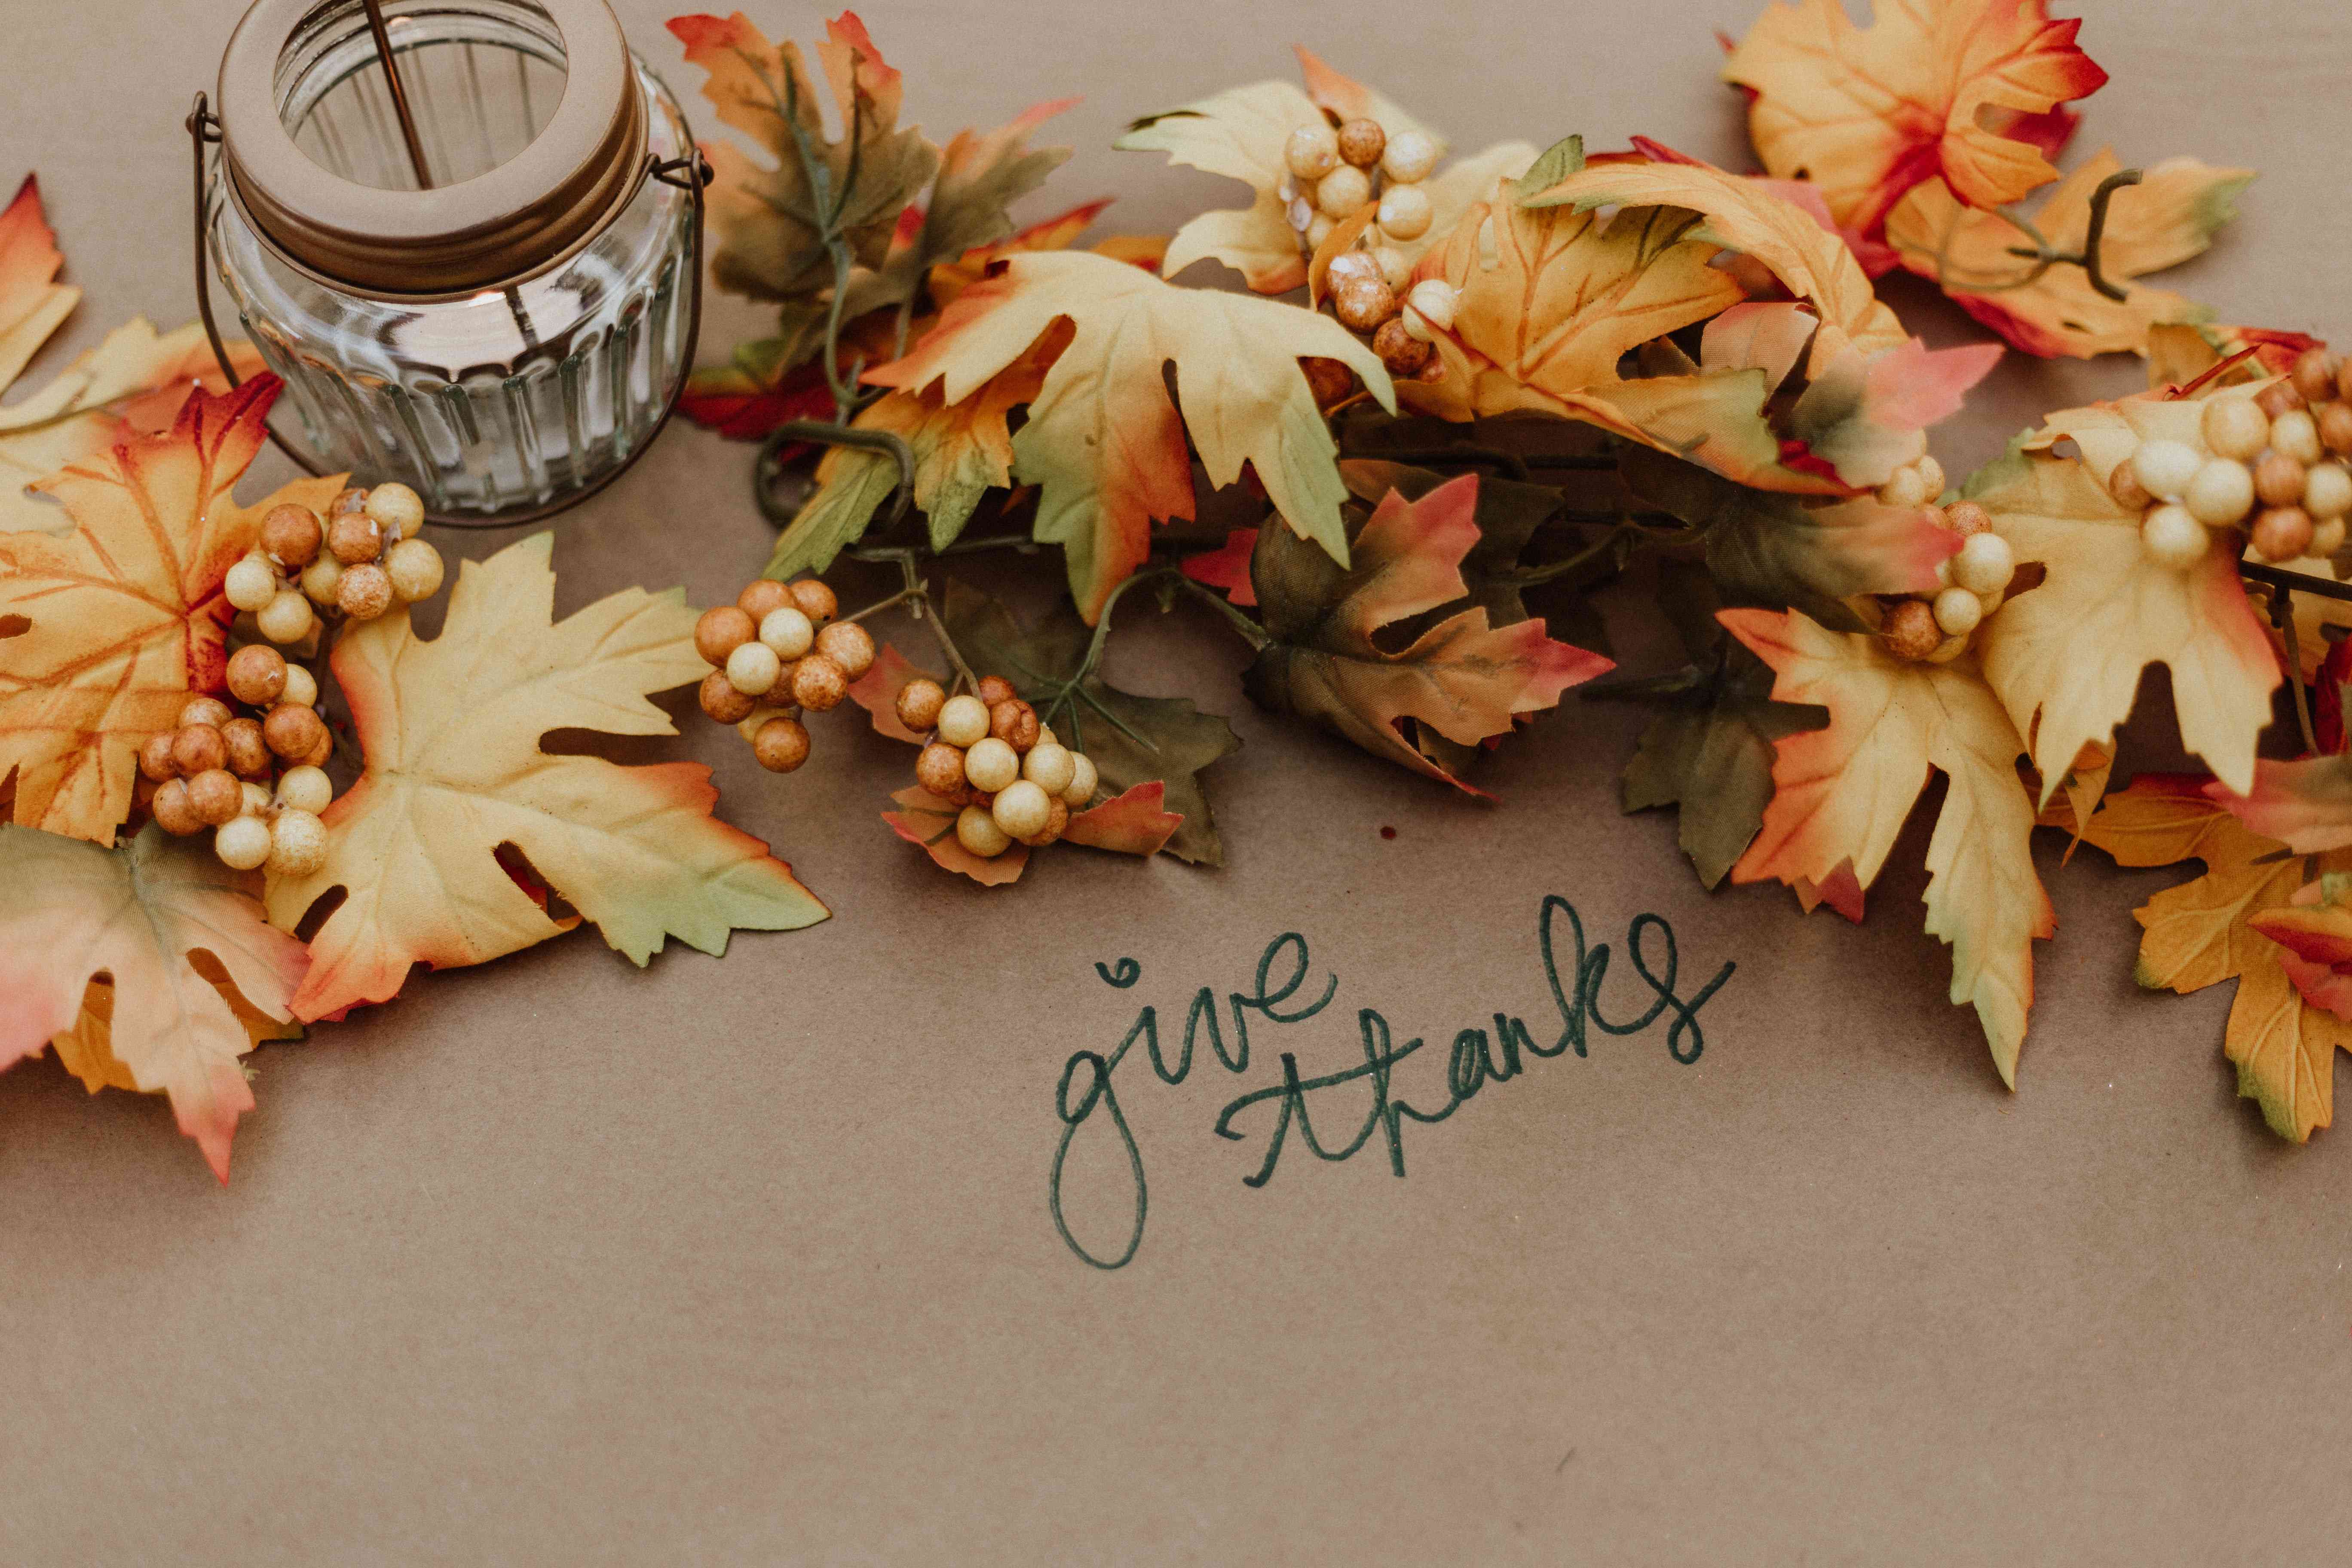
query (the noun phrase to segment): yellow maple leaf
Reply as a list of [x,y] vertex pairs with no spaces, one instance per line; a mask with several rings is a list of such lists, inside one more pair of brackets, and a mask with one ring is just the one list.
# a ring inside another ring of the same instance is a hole
[[225,677],[225,631],[233,614],[220,586],[229,566],[254,545],[268,508],[289,500],[323,512],[342,483],[341,476],[295,481],[251,507],[237,506],[229,491],[262,444],[266,413],[280,384],[265,375],[222,397],[200,391],[185,400],[170,432],[132,437],[44,480],[39,488],[63,503],[72,531],[0,533],[0,634],[20,622],[15,635],[0,636],[0,781],[15,773],[15,821],[107,845],[131,806],[137,750],[151,737],[173,727],[190,692],[218,689]]
[[1876,298],[1872,282],[1843,240],[1801,206],[1762,184],[1700,163],[1623,161],[1591,164],[1526,199],[1530,205],[1587,210],[1604,205],[1680,208],[1699,214],[1706,221],[1689,230],[1686,238],[1750,257],[1769,270],[1791,293],[1812,303],[1821,319],[1808,359],[1809,373],[1817,374],[1850,346],[1868,355],[1904,345],[1909,337],[1890,308]]
[[[0,1067],[37,1052],[54,1039],[82,1077],[169,1095],[181,1131],[196,1141],[218,1177],[226,1180],[231,1137],[239,1116],[255,1103],[238,1059],[259,1038],[290,1018],[290,999],[308,962],[301,943],[265,924],[257,899],[261,877],[223,866],[206,841],[174,841],[151,823],[136,838],[114,849],[12,825],[0,826]],[[110,983],[95,1001],[92,983],[102,975]]]
[[1927,851],[1927,931],[1953,946],[1952,1003],[1974,1005],[2001,1079],[2011,1088],[2033,994],[2032,942],[2053,935],[2055,914],[2031,861],[2033,806],[2014,768],[2023,742],[1965,657],[1945,666],[1896,659],[1870,635],[1830,633],[1800,612],[1720,611],[1718,618],[1774,669],[1773,700],[1826,707],[1830,723],[1776,740],[1775,792],[1756,837],[1731,873],[1738,883],[1773,878],[1803,890],[1848,875],[1865,889],[1882,868],[1933,768],[1949,781]]
[[[1286,305],[1214,290],[1178,289],[1133,266],[1082,251],[1014,255],[1003,274],[970,288],[908,358],[868,374],[868,382],[916,393],[939,384],[944,405],[961,405],[1027,353],[1058,320],[1072,324],[1071,342],[1054,361],[1013,444],[1014,479],[1041,486],[1034,537],[1065,546],[1070,587],[1089,624],[1112,589],[1147,558],[1152,521],[1194,515],[1188,433],[1213,485],[1232,484],[1249,465],[1290,529],[1345,561],[1347,549],[1339,508],[1348,492],[1336,469],[1336,447],[1297,362],[1302,356],[1339,359],[1357,372],[1380,402],[1393,410],[1395,393],[1377,356],[1333,320]],[[1171,400],[1164,374],[1175,366],[1177,400]]]
[[[2233,978],[2239,982],[2225,1032],[2225,1054],[2239,1068],[2239,1093],[2257,1100],[2274,1132],[2300,1142],[2332,1120],[2333,1058],[2337,1048],[2352,1049],[2352,1026],[2305,1003],[2282,964],[2283,950],[2253,928],[2264,912],[2285,908],[2305,880],[2304,862],[2236,820],[2225,803],[2210,798],[2202,776],[2142,774],[2108,799],[2085,827],[2084,838],[2127,867],[2158,867],[2197,858],[2207,867],[2204,875],[2157,895],[2134,913],[2144,931],[2136,973],[2140,985],[2186,993]],[[2331,857],[2320,862],[2324,869],[2344,869],[2352,857]]]
[[[1400,394],[1415,410],[1458,421],[1529,408],[1577,418],[1593,414],[1597,400],[1578,395],[1619,385],[1619,361],[1639,344],[1717,315],[1746,298],[1735,279],[1709,265],[1721,247],[1689,236],[1699,221],[1687,210],[1653,206],[1611,216],[1569,205],[1533,207],[1507,202],[1474,204],[1418,268],[1418,276],[1443,279],[1459,292],[1453,327],[1434,340],[1444,374],[1435,382],[1406,382]],[[1678,447],[1678,428],[1663,431],[1662,441]]]
[[1750,89],[1749,128],[1759,158],[1776,177],[1809,179],[1820,187],[1838,223],[1870,233],[1900,195],[1922,179],[1940,175],[1971,205],[1987,209],[2019,198],[2056,176],[2041,143],[2004,132],[2029,130],[2019,121],[2095,91],[2108,79],[2074,43],[2080,22],[2049,18],[2045,0],[1898,0],[1879,9],[1871,26],[1857,27],[1838,0],[1772,4],[1725,62],[1723,78]]
[[625,589],[552,624],[551,535],[541,533],[462,568],[438,637],[418,637],[404,609],[346,629],[333,648],[331,668],[352,710],[366,759],[362,778],[323,814],[331,837],[327,862],[310,877],[272,879],[266,898],[272,921],[289,931],[332,889],[348,890],[311,941],[313,965],[291,1005],[306,1020],[394,995],[415,963],[445,967],[487,962],[565,931],[509,873],[495,853],[512,845],[541,880],[601,929],[609,943],[642,965],[673,935],[707,952],[723,953],[731,929],[795,929],[824,918],[826,910],[759,841],[714,819],[709,769],[684,762],[626,768],[591,756],[546,754],[540,737],[562,728],[646,736],[677,732],[646,694],[694,681],[709,672],[691,641],[696,616],[677,589],[659,595]]
[[[2270,718],[2270,696],[2282,679],[2263,626],[2249,606],[2226,532],[2217,532],[2203,562],[2184,571],[2149,561],[2140,544],[2140,514],[2118,505],[2107,489],[2108,476],[2145,438],[2197,438],[2203,402],[2143,396],[2056,415],[2018,452],[1983,470],[1968,487],[2021,563],[2042,563],[2048,574],[2042,584],[2020,593],[1986,621],[1975,642],[1986,675],[2020,730],[2033,736],[2032,762],[2049,796],[2085,743],[2111,743],[2115,728],[2129,714],[2145,667],[2160,661],[2169,668],[2181,741],[2234,790],[2252,783],[2256,738]],[[2062,458],[2045,449],[2062,437],[2071,437],[2082,457]],[[2252,396],[2249,385],[2215,392],[2217,399]]]
[[[1907,269],[1936,281],[1963,309],[2021,351],[2044,357],[2089,357],[2106,353],[2149,353],[2150,332],[2160,324],[2202,322],[2212,312],[2175,292],[2148,286],[2127,286],[2120,301],[2095,290],[2084,268],[2069,264],[2044,267],[2011,248],[2035,249],[2036,235],[2053,250],[2080,255],[2086,237],[2095,190],[2120,167],[2112,151],[2104,150],[2068,174],[2032,216],[2031,232],[2015,216],[1964,206],[1940,180],[1930,180],[1906,194],[1886,218],[1885,234]],[[2192,158],[2177,156],[2149,168],[2141,183],[2113,193],[2100,253],[2104,276],[2117,284],[2178,265],[2205,251],[2216,231],[2234,216],[2232,201],[2256,176],[2252,170],[2212,167]]]
[[[199,324],[160,334],[143,318],[133,318],[79,357],[38,393],[0,410],[0,531],[54,531],[64,521],[56,509],[26,494],[26,486],[79,460],[99,454],[127,432],[168,429],[191,388],[199,384],[217,394],[227,387]],[[81,298],[79,289],[53,281],[64,259],[43,216],[37,180],[28,175],[9,206],[0,213],[0,395],[5,393]],[[262,362],[248,343],[236,340],[226,346],[242,378],[260,374]]]
[[[1244,182],[1256,193],[1252,206],[1201,214],[1181,227],[1166,252],[1166,270],[1172,275],[1204,258],[1214,258],[1242,273],[1252,290],[1268,294],[1284,293],[1306,283],[1307,256],[1286,210],[1296,187],[1286,164],[1285,147],[1294,131],[1346,118],[1373,118],[1391,138],[1410,129],[1430,134],[1443,152],[1445,142],[1405,111],[1299,48],[1297,52],[1310,91],[1276,79],[1233,89],[1181,108],[1138,120],[1114,144],[1123,150],[1160,151],[1173,161]],[[1534,146],[1507,141],[1446,167],[1423,183],[1435,215],[1428,231],[1411,241],[1390,241],[1412,261],[1435,242],[1473,203],[1489,198],[1497,181],[1515,178],[1536,160]]]

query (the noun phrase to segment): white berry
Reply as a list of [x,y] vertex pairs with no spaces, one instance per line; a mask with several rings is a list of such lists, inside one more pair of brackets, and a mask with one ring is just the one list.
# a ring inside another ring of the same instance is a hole
[[2150,510],[2144,520],[2141,531],[2143,552],[2152,563],[2175,570],[2183,570],[2200,562],[2207,552],[2210,539],[2205,528],[2184,506],[2165,503]]
[[969,747],[990,732],[990,715],[987,707],[974,695],[963,693],[950,698],[941,708],[936,725],[939,740],[952,746]]
[[231,605],[240,611],[257,612],[268,605],[276,595],[280,586],[278,575],[267,561],[257,555],[247,555],[228,568],[224,584],[225,595]]
[[1391,185],[1382,193],[1378,208],[1378,223],[1384,235],[1394,239],[1411,241],[1427,232],[1433,218],[1433,208],[1428,194],[1418,184],[1401,184]]
[[2295,409],[2281,416],[2270,425],[2269,442],[2273,448],[2309,467],[2320,463],[2326,455],[2314,416],[2305,409]]
[[402,602],[414,603],[432,597],[443,584],[446,568],[441,555],[433,545],[422,540],[410,538],[394,544],[385,554],[383,563],[396,595]]
[[225,864],[236,869],[251,869],[261,866],[270,856],[272,838],[270,826],[257,817],[240,816],[217,828],[214,842],[217,857]]
[[306,707],[314,706],[319,694],[315,679],[306,667],[289,662],[287,667],[285,684],[278,700],[279,703]]
[[2180,500],[2205,460],[2198,449],[2185,443],[2166,439],[2145,441],[2132,457],[2133,472],[2144,489],[2151,495],[2164,500]]
[[1076,773],[1075,755],[1063,746],[1041,741],[1023,758],[1023,777],[1037,784],[1047,795],[1060,795],[1066,792]]
[[320,818],[306,811],[291,808],[280,811],[268,827],[269,846],[267,856],[270,870],[278,876],[306,877],[321,868],[327,858],[328,835]]
[[1948,636],[1964,636],[1974,628],[1983,617],[1982,604],[1975,593],[1964,587],[1956,586],[1940,591],[1933,602],[1932,608],[1937,626]]
[[730,653],[725,668],[728,683],[746,696],[758,697],[765,694],[774,687],[782,673],[782,661],[775,650],[761,641],[753,640],[740,644]]
[[393,481],[376,485],[369,491],[363,509],[366,514],[388,532],[404,537],[414,533],[423,521],[424,510],[421,499],[413,489],[402,483]]
[[270,792],[259,784],[248,781],[241,784],[242,795],[240,815],[249,816],[267,816],[272,803]]
[[1011,847],[1012,839],[997,823],[988,809],[974,805],[963,807],[956,821],[956,836],[961,845],[971,853],[983,858],[994,858]]
[[1324,176],[1316,188],[1316,203],[1320,211],[1335,220],[1343,219],[1352,215],[1370,198],[1370,178],[1362,169],[1344,164]]
[[2308,469],[2302,506],[2315,521],[2323,522],[2352,514],[2352,473],[2336,463],[2320,463]]
[[2270,444],[2270,420],[2250,398],[2239,396],[2216,397],[2207,403],[2200,416],[2200,429],[2207,448],[2217,457],[2242,461],[2250,460]]
[[1931,455],[1923,455],[1913,467],[1920,478],[1927,500],[1933,501],[1939,498],[1947,486],[1947,477],[1939,461]]
[[335,605],[339,599],[342,563],[331,553],[323,551],[303,572],[300,578],[300,590],[311,601],[322,606]]
[[289,769],[278,782],[277,799],[285,807],[315,815],[323,812],[332,798],[332,785],[328,774],[321,768],[305,764]]
[[2323,559],[2333,556],[2343,546],[2347,531],[2346,519],[2338,517],[2315,525],[2311,540],[2305,552],[2307,556]]
[[1339,151],[1336,134],[1328,125],[1320,122],[1300,127],[1292,132],[1286,142],[1285,156],[1286,165],[1292,175],[1302,181],[1311,182],[1322,179],[1339,166]]
[[1912,509],[1923,506],[1929,497],[1926,483],[1916,468],[1905,468],[1896,470],[1876,491],[1876,499],[1885,505],[1901,509]]
[[1402,289],[1411,274],[1412,263],[1403,251],[1392,246],[1382,245],[1375,247],[1372,252],[1381,279],[1394,290]]
[[310,633],[316,621],[310,603],[301,593],[289,589],[280,589],[257,616],[257,624],[264,637],[275,644],[289,644],[299,640]]
[[2014,554],[2009,542],[1998,533],[1989,531],[1969,536],[1953,560],[1952,578],[1956,585],[1978,595],[2004,591],[2014,570]]
[[1013,838],[1029,838],[1043,831],[1050,819],[1052,804],[1047,792],[1034,782],[1020,779],[996,793],[990,810],[996,826]]
[[2245,464],[2223,457],[2204,461],[2193,477],[2182,499],[2191,514],[2209,526],[2229,526],[2242,521],[2252,509],[2255,498],[2252,476]]
[[1083,753],[1074,752],[1072,756],[1074,767],[1071,782],[1061,796],[1072,811],[1083,810],[1090,804],[1099,784],[1097,769],[1092,759]]
[[1381,166],[1388,179],[1398,184],[1413,184],[1426,179],[1434,169],[1440,154],[1438,144],[1426,132],[1408,129],[1391,136],[1386,142]]
[[1003,789],[1020,777],[1020,758],[1010,744],[993,736],[987,736],[974,742],[965,753],[965,773],[967,780],[975,789],[991,793]]
[[[1408,331],[1425,340],[1431,334],[1450,331],[1454,321],[1459,300],[1459,291],[1444,279],[1425,279],[1413,285],[1407,297],[1406,322]],[[1416,318],[1423,330],[1415,330]]]

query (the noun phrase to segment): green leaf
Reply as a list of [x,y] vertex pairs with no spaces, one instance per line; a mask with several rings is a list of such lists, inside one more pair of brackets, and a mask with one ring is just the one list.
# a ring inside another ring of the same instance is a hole
[[897,467],[887,455],[859,448],[839,447],[837,467],[803,509],[782,531],[762,575],[782,581],[804,572],[823,573],[841,552],[863,534],[877,510],[891,496],[897,481]]
[[1578,134],[1569,136],[1557,142],[1541,154],[1525,174],[1511,184],[1513,200],[1521,206],[1530,205],[1542,193],[1585,167],[1582,138]]
[[1715,675],[1707,679],[1694,668],[1685,700],[1667,704],[1645,731],[1622,777],[1622,806],[1628,813],[1671,805],[1679,806],[1678,841],[1706,887],[1717,887],[1757,834],[1774,792],[1772,773],[1776,740],[1828,724],[1827,710],[1770,700],[1772,671],[1742,646],[1733,643]]
[[1223,717],[1201,711],[1187,699],[1143,697],[1117,689],[1093,674],[1059,696],[1083,661],[1093,634],[1066,599],[1034,626],[1024,629],[1003,603],[951,578],[942,613],[950,633],[976,672],[1002,674],[1033,704],[1064,743],[1091,757],[1106,787],[1116,794],[1154,779],[1165,784],[1164,810],[1181,814],[1184,820],[1165,847],[1181,858],[1197,864],[1222,865],[1222,845],[1199,773],[1238,749],[1241,743]]

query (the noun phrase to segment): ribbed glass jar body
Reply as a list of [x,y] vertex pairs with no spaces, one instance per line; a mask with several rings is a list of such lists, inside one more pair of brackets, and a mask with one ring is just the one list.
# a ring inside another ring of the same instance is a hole
[[[455,298],[379,296],[346,288],[295,265],[257,230],[224,173],[215,171],[208,254],[249,339],[279,377],[310,449],[330,468],[414,485],[435,512],[483,514],[559,503],[623,461],[652,431],[687,367],[693,208],[686,190],[646,177],[585,243],[514,282]],[[540,132],[564,89],[562,37],[538,7],[519,0],[435,0],[394,5],[395,51],[436,189],[478,175],[512,157]],[[416,182],[361,5],[322,6],[289,41],[276,83],[279,118],[299,148],[331,172],[365,186],[415,190]],[[692,139],[677,101],[647,67],[632,58],[635,89],[643,96],[647,142],[637,156],[673,159],[690,153]]]

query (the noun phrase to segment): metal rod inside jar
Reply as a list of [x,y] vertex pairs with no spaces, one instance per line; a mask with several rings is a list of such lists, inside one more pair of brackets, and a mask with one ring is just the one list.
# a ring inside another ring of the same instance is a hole
[[380,0],[362,0],[419,190],[434,189],[425,157],[397,65]]

